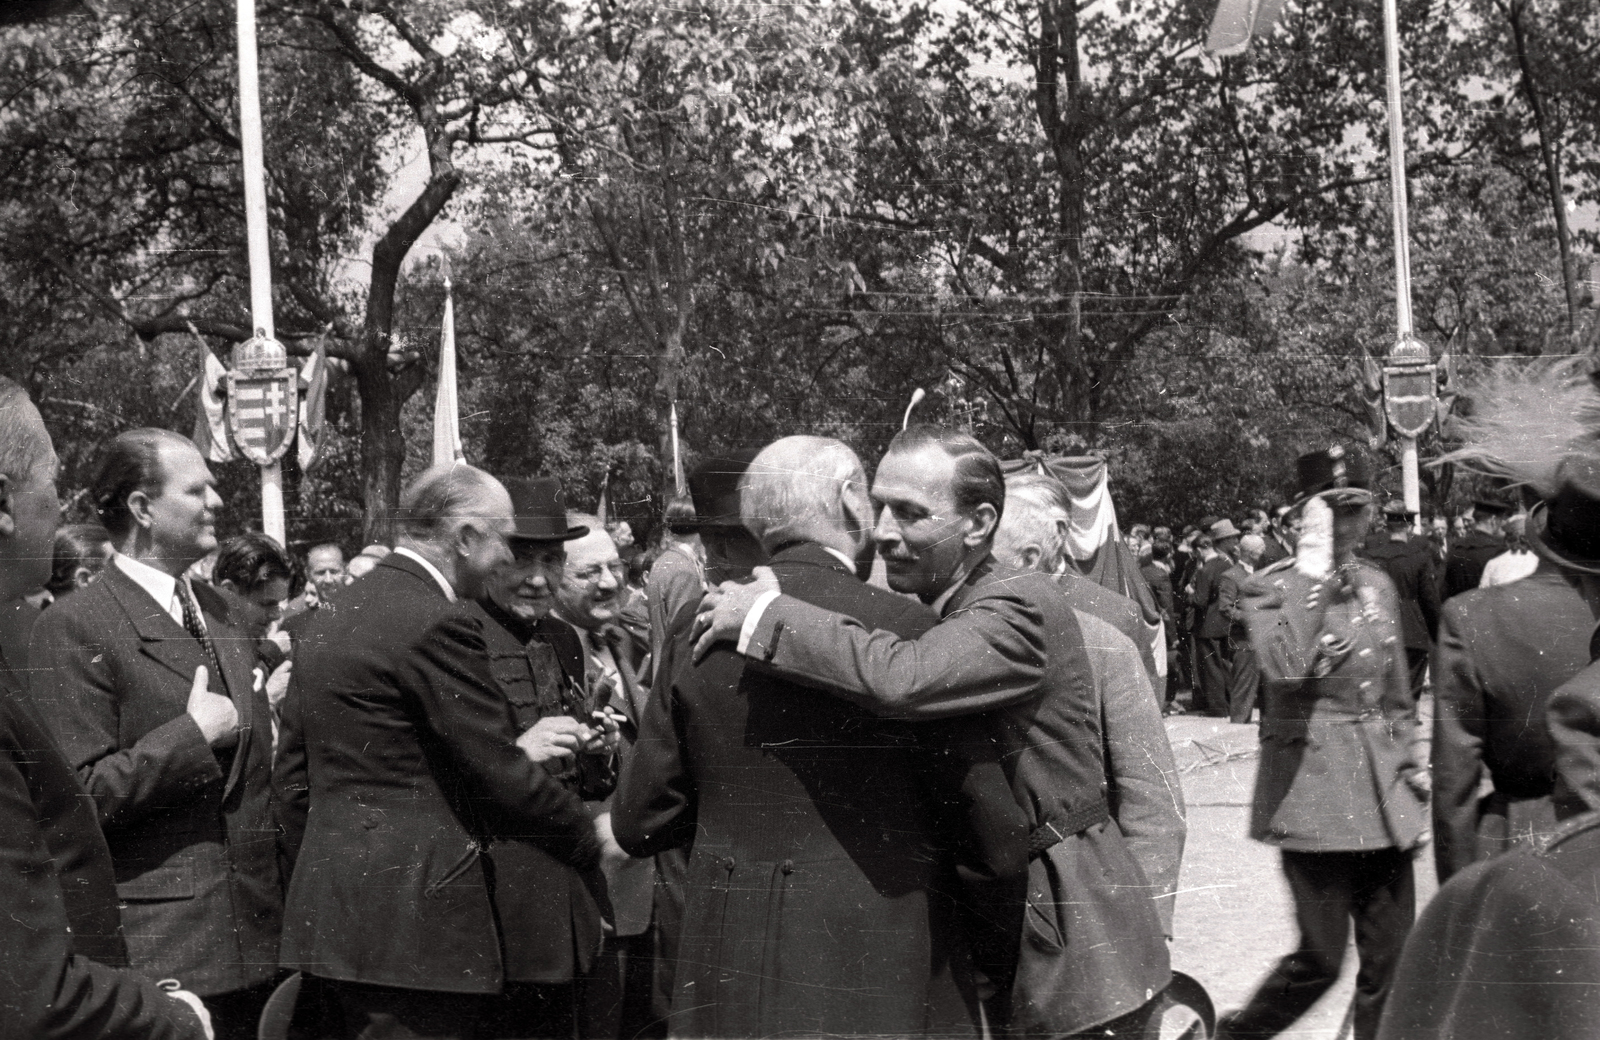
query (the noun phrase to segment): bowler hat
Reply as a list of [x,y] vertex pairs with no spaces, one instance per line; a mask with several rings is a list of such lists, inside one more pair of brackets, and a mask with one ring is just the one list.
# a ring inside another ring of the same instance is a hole
[[701,461],[686,478],[697,518],[691,529],[741,528],[739,483],[751,461],[759,454],[760,448],[742,448],[722,456],[709,457]]
[[1476,498],[1473,503],[1474,516],[1497,516],[1508,515],[1515,511],[1514,507],[1501,499],[1486,496]]
[[513,541],[542,542],[563,542],[583,537],[590,532],[587,526],[569,526],[566,517],[566,509],[559,481],[552,477],[512,477],[502,481],[512,499],[514,528],[508,538]]
[[1229,519],[1222,519],[1215,522],[1207,531],[1214,543],[1223,539],[1240,537],[1241,533]]
[[1371,498],[1371,471],[1365,459],[1346,450],[1343,446],[1336,445],[1328,449],[1307,453],[1297,458],[1297,472],[1299,487],[1298,504],[1317,496],[1336,498]]
[[1592,574],[1600,574],[1600,461],[1591,456],[1574,454],[1566,457],[1559,463],[1556,473],[1558,488],[1555,494],[1535,507],[1530,518],[1527,537],[1532,548],[1540,555],[1566,568]]

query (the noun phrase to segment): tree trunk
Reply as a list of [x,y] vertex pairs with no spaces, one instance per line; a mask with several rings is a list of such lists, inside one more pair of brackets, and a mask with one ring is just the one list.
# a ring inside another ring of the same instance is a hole
[[1580,303],[1576,265],[1563,187],[1557,137],[1539,91],[1528,40],[1528,27],[1523,23],[1528,9],[1525,2],[1518,0],[1501,9],[1512,31],[1515,54],[1524,90],[1535,125],[1558,242],[1567,308],[1567,331],[1569,335],[1577,329]]

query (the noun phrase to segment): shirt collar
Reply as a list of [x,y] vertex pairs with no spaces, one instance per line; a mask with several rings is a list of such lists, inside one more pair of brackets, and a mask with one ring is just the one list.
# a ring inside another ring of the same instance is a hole
[[446,597],[451,602],[457,602],[457,596],[455,590],[439,569],[424,557],[409,548],[402,546],[393,550],[394,554],[414,561],[421,565],[436,582]]
[[170,611],[171,605],[177,594],[177,579],[143,562],[118,552],[113,554],[113,562],[121,571],[152,596],[164,611]]
[[856,564],[844,553],[832,547],[823,545],[819,547],[841,562],[851,574],[856,574]]

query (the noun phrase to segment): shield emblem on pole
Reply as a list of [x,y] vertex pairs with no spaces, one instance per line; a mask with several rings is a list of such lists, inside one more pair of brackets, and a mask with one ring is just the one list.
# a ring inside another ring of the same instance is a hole
[[1390,422],[1401,437],[1416,438],[1429,427],[1435,418],[1436,367],[1431,361],[1431,353],[1426,345],[1413,337],[1405,336],[1396,343],[1383,370],[1386,412]]
[[268,465],[280,459],[292,444],[297,422],[297,374],[292,367],[272,370],[231,371],[228,376],[228,421],[234,441],[241,454],[259,466]]

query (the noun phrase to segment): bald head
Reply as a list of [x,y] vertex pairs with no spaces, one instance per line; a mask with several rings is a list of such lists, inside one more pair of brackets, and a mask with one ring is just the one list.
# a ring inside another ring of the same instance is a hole
[[0,599],[8,601],[41,588],[49,578],[53,559],[53,541],[59,515],[59,504],[56,494],[56,455],[39,413],[21,386],[0,376]]
[[802,541],[824,545],[857,559],[870,550],[871,507],[864,470],[856,454],[839,440],[811,436],[791,436],[768,445],[751,462],[740,480],[740,514],[742,523],[769,554],[785,544]]
[[498,569],[509,566],[513,559],[505,538],[514,528],[512,503],[508,492],[494,476],[462,462],[431,467],[402,492],[399,515],[401,545],[423,556],[436,566],[463,598],[479,598]]

